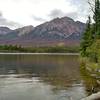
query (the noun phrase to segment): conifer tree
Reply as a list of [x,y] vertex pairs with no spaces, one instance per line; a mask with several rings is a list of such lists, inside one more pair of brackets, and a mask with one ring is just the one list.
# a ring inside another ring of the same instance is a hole
[[92,43],[93,35],[91,31],[91,19],[89,15],[88,20],[86,26],[86,30],[84,34],[83,35],[82,41],[81,44],[81,55],[83,56],[87,56],[87,54],[86,50]]
[[93,19],[94,17],[95,25],[95,34],[97,39],[100,39],[100,1],[99,0],[95,0],[95,9]]
[[[92,9],[94,16],[93,14],[94,24],[91,24],[91,18],[89,15],[88,19],[85,34],[84,32],[81,44],[81,55],[83,56],[87,56],[88,55],[87,51],[87,47],[88,49],[93,43],[99,39],[100,39],[100,0],[95,0],[95,4],[93,8],[92,7],[93,11]],[[90,5],[92,4],[90,3],[89,3]]]

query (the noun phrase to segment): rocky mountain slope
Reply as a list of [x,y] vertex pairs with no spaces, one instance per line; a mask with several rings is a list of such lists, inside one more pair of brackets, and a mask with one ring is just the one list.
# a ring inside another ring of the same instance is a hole
[[4,35],[6,36],[0,37],[0,44],[12,44],[16,45],[14,44],[25,46],[47,46],[64,45],[78,45],[82,35],[85,29],[85,24],[81,22],[77,21],[75,21],[72,19],[68,17],[65,17],[61,18],[57,18],[50,21],[42,24],[36,27],[30,26],[25,27],[14,30],[10,32],[8,32],[9,34]]
[[14,40],[21,37],[22,36],[26,35],[27,34],[33,30],[34,30],[34,27],[30,25],[31,26],[27,26],[13,30],[6,32],[8,33],[0,37],[0,40],[6,41],[5,40],[11,41],[9,40]]
[[0,35],[5,35],[12,31],[12,30],[7,27],[0,27]]
[[43,24],[36,27],[30,34],[32,36],[29,36],[33,39],[34,38],[49,39],[48,40],[52,39],[51,40],[55,39],[60,40],[68,39],[69,37],[71,38],[72,36],[72,40],[75,36],[75,39],[79,40],[80,39],[83,32],[85,28],[85,24],[77,21],[76,23],[73,19],[66,17],[62,17],[64,18],[57,18],[49,22],[47,22]]

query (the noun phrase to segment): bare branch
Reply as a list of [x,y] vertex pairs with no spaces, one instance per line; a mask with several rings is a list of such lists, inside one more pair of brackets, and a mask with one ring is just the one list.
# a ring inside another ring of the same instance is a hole
[[[89,6],[90,4],[90,8],[93,13],[95,13],[95,8],[94,10],[95,5],[89,0],[88,1]],[[95,1],[93,0],[92,0],[93,2]]]

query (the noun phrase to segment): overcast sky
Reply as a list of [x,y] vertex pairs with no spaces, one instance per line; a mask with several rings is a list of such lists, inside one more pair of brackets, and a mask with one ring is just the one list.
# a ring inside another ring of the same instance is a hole
[[87,0],[0,0],[0,26],[7,26],[11,28],[17,28],[22,26],[31,25],[36,26],[46,21],[48,21],[54,18],[59,17],[67,16],[79,21],[86,22],[87,17],[89,13]]

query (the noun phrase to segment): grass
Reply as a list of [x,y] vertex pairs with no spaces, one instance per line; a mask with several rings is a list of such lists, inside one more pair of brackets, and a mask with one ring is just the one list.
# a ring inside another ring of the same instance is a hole
[[[84,57],[80,59],[81,64],[82,68],[85,68],[91,76],[95,77],[96,79],[96,77],[100,77],[100,63],[91,62],[89,59],[90,58]],[[95,76],[93,76],[93,75],[94,75]],[[100,78],[99,79],[100,81]]]

